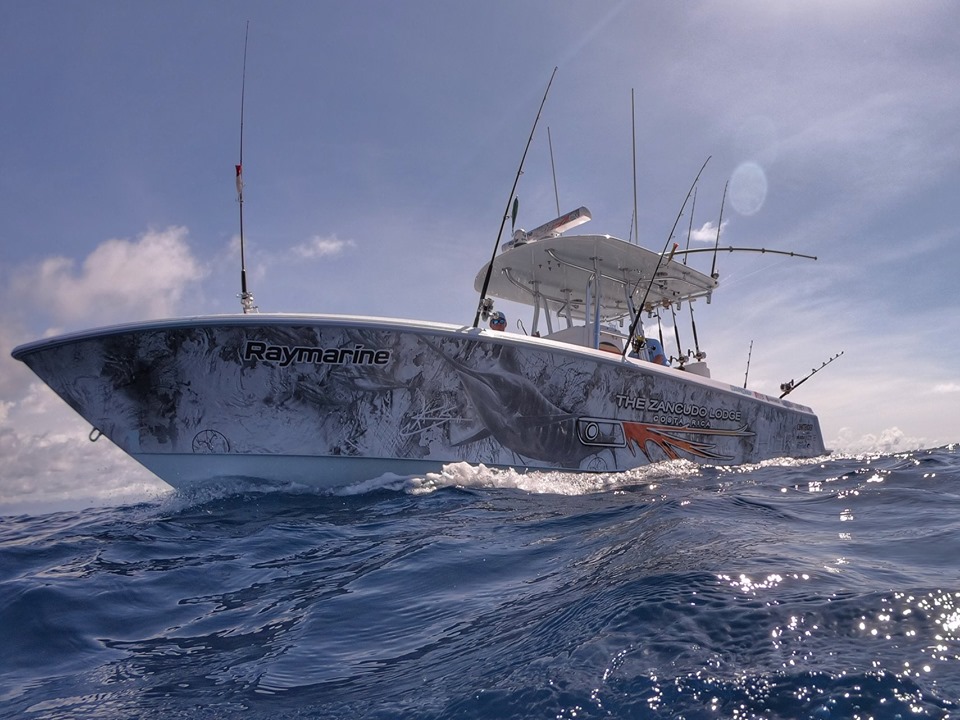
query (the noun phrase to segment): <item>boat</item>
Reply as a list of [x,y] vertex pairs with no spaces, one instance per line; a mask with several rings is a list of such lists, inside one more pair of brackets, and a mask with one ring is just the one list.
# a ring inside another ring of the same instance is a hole
[[[666,359],[661,339],[646,336],[642,318],[688,305],[710,302],[719,282],[715,268],[719,231],[710,274],[697,271],[686,261],[691,248],[657,252],[608,235],[566,234],[593,218],[584,206],[529,231],[518,228],[501,248],[506,218],[517,214],[516,186],[557,68],[553,71],[523,154],[492,256],[474,280],[481,299],[471,326],[384,317],[260,313],[247,286],[243,234],[243,112],[246,58],[245,38],[236,188],[239,208],[242,314],[193,317],[112,326],[35,341],[15,348],[12,353],[92,426],[91,441],[104,436],[173,488],[192,488],[231,477],[332,488],[389,476],[425,475],[457,462],[532,471],[620,472],[668,459],[734,465],[781,457],[815,457],[825,452],[818,419],[811,409],[784,399],[807,378],[789,384],[778,398],[712,379],[701,349]],[[509,333],[504,312],[492,308],[496,298],[532,309],[531,328]],[[700,178],[698,173],[677,217],[678,222]]]
[[[658,339],[644,335],[643,320],[661,311],[710,302],[719,285],[718,274],[695,271],[683,251],[657,252],[609,235],[569,234],[591,216],[583,207],[528,232],[518,229],[476,276],[484,322],[464,325],[382,317],[252,312],[252,295],[244,298],[244,314],[191,317],[113,326],[34,341],[12,352],[92,426],[91,440],[103,435],[170,486],[187,489],[230,477],[332,488],[389,475],[420,476],[458,462],[527,471],[620,472],[661,461],[681,459],[713,465],[737,465],[781,457],[807,458],[825,454],[819,419],[809,407],[712,378],[703,351],[668,360]],[[524,307],[533,317],[508,331],[503,313],[492,308],[493,298]]]

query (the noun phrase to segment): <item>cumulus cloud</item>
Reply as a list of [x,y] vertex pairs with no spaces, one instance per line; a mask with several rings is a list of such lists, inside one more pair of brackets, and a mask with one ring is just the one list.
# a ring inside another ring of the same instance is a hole
[[169,491],[169,487],[136,463],[106,439],[94,443],[89,440],[90,427],[47,388],[38,382],[28,384],[23,398],[0,402],[0,455],[4,460],[0,476],[0,514],[16,513],[42,506],[87,505],[143,499]]
[[953,393],[960,392],[960,383],[952,382],[938,384],[932,389],[936,393]]
[[[715,243],[717,239],[717,225],[711,221],[708,221],[699,228],[695,228],[691,231],[690,236],[692,242]],[[724,236],[728,223],[727,221],[722,221],[720,231],[721,238]]]
[[76,327],[177,315],[179,301],[188,287],[206,274],[187,243],[187,229],[174,226],[165,230],[147,232],[135,239],[109,239],[100,244],[80,264],[63,257],[49,257],[27,266],[16,268],[7,284],[7,317],[0,329],[0,458],[0,513],[42,503],[97,503],[151,495],[169,488],[107,441],[89,442],[90,427],[22,364],[9,357],[14,345],[39,336],[51,325]]
[[909,437],[897,427],[888,428],[877,434],[869,433],[858,437],[850,428],[845,427],[840,430],[836,439],[827,445],[837,453],[854,455],[868,453],[892,453],[913,451],[924,448],[928,443],[924,438]]
[[123,239],[108,239],[97,246],[78,267],[74,261],[65,257],[50,257],[20,271],[12,283],[20,301],[46,313],[55,325],[96,324],[163,317],[175,314],[177,306],[187,286],[206,275],[187,243],[187,228],[171,227],[161,231],[148,231],[135,240]]
[[298,256],[305,259],[314,259],[324,257],[340,255],[347,248],[351,248],[355,246],[354,240],[343,240],[339,239],[334,235],[325,237],[317,235],[312,237],[306,242],[294,247],[293,252]]

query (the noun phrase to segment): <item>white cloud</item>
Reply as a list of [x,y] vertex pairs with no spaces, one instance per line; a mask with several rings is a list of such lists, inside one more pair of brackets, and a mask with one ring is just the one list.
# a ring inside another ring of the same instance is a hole
[[146,232],[135,240],[109,239],[97,246],[78,267],[71,259],[55,256],[16,270],[6,297],[7,316],[0,330],[0,491],[0,514],[46,503],[91,504],[147,497],[169,488],[105,439],[93,444],[88,438],[90,427],[20,363],[9,357],[14,345],[45,333],[38,328],[56,326],[85,326],[174,315],[184,291],[205,274],[188,245],[186,228],[172,227],[165,230]]
[[204,271],[187,244],[187,228],[171,227],[161,231],[148,231],[135,240],[109,239],[97,246],[77,268],[73,260],[63,257],[50,257],[20,271],[12,283],[20,303],[46,312],[55,325],[89,325],[172,316],[186,287],[204,276]]
[[354,240],[340,240],[334,235],[326,237],[317,235],[312,237],[306,242],[294,247],[293,252],[300,257],[306,259],[314,259],[323,257],[340,255],[346,248],[351,248],[355,246]]
[[0,515],[21,512],[34,506],[92,505],[118,501],[143,499],[169,491],[169,487],[136,463],[105,438],[95,443],[89,440],[90,427],[47,388],[37,381],[29,384],[23,397],[17,401],[0,402],[3,412],[0,416],[0,455],[4,458],[0,473]]
[[836,453],[847,455],[855,455],[867,453],[891,453],[915,451],[928,446],[927,441],[923,438],[917,438],[909,437],[897,427],[892,427],[884,430],[878,434],[867,434],[858,437],[850,428],[845,427],[840,429],[837,438],[827,444]]
[[[717,239],[717,225],[711,221],[708,221],[699,228],[694,228],[689,235],[692,242],[715,243]],[[722,239],[726,232],[728,221],[721,222],[720,235]]]
[[938,393],[955,393],[960,392],[960,383],[951,382],[937,384],[933,389],[933,392]]

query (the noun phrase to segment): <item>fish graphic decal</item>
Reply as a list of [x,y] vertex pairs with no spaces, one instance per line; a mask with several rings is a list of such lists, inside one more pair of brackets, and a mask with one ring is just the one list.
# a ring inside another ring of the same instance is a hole
[[733,458],[720,452],[704,437],[750,437],[755,434],[744,427],[729,430],[666,425],[579,416],[556,405],[543,395],[536,385],[514,368],[509,356],[499,355],[491,369],[480,370],[450,357],[432,342],[424,338],[424,343],[454,369],[484,429],[457,444],[464,444],[490,437],[517,454],[571,468],[579,467],[584,459],[603,450],[628,449],[634,458],[639,450],[649,463],[658,460],[656,449],[668,459],[693,458],[722,461]]
[[578,468],[583,459],[598,451],[577,441],[577,416],[555,405],[542,394],[535,384],[515,370],[509,369],[511,363],[501,355],[490,370],[478,370],[450,357],[432,342],[424,337],[423,342],[433,349],[455,372],[484,429],[458,444],[477,441],[491,436],[503,446],[520,455],[557,464],[566,468]]
[[652,460],[647,448],[649,443],[658,448],[670,459],[681,459],[681,451],[691,457],[715,460],[731,460],[734,456],[720,454],[716,449],[716,445],[701,441],[682,437],[682,435],[693,435],[719,437],[749,437],[755,435],[744,427],[734,430],[695,428],[657,425],[635,422],[622,422],[628,449],[635,455],[634,445],[638,448],[648,460]]
[[648,461],[660,460],[651,455],[650,446],[659,449],[667,459],[696,458],[712,460],[728,460],[733,457],[717,452],[716,445],[687,436],[738,437],[749,437],[755,435],[744,427],[733,430],[728,430],[656,424],[600,418],[580,417],[577,425],[579,441],[585,445],[610,448],[627,448],[634,457],[638,448]]

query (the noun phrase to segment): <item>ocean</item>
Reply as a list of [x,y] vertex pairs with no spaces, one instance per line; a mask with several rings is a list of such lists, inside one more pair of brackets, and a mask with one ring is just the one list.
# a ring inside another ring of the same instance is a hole
[[672,461],[622,475],[519,474],[457,464],[426,478],[387,478],[333,495],[296,487],[264,487],[244,480],[136,504],[0,518],[0,718],[498,718],[943,718],[960,716],[960,445],[913,452],[781,461],[725,469]]

